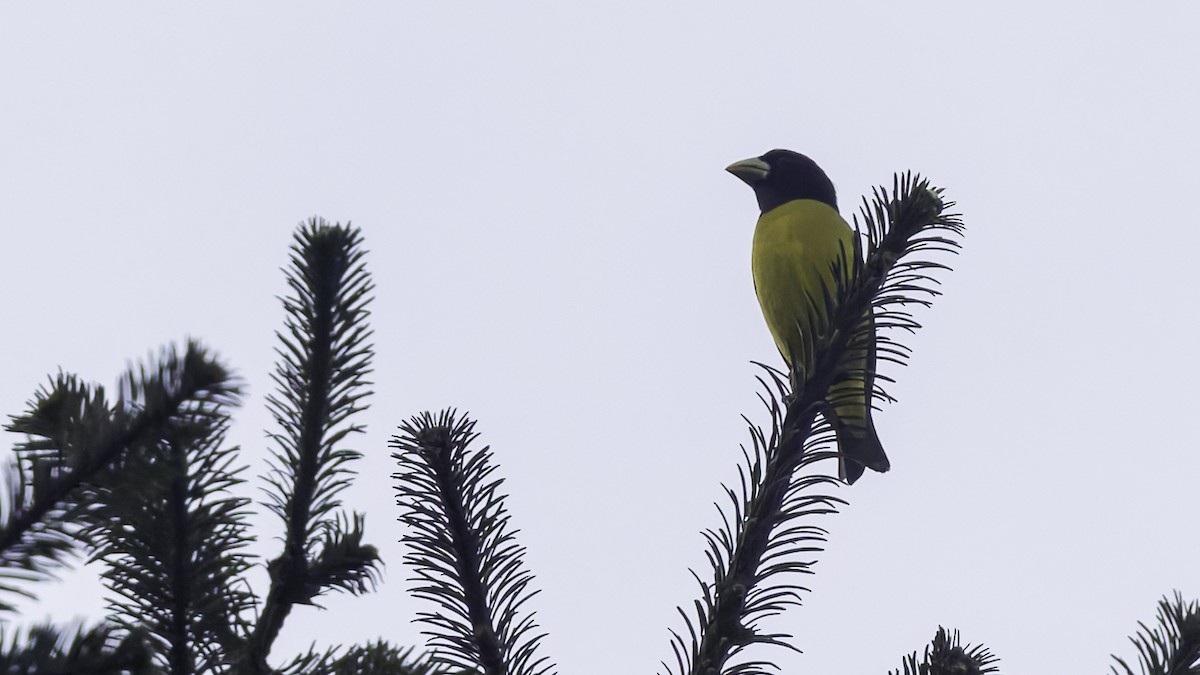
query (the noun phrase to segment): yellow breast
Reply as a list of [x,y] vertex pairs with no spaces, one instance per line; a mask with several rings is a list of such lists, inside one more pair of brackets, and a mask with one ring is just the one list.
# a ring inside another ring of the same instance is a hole
[[756,292],[769,329],[788,366],[795,366],[793,356],[804,352],[802,339],[806,334],[809,340],[823,333],[827,324],[824,296],[835,294],[834,266],[839,264],[844,279],[848,277],[848,261],[853,254],[854,232],[836,210],[824,203],[813,200],[793,200],[761,215],[754,233],[752,251],[752,271]]

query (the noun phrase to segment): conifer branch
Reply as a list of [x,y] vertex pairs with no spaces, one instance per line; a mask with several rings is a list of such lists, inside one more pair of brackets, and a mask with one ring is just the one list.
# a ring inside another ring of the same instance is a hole
[[327,566],[314,574],[313,564],[331,561],[322,546],[347,544],[346,538],[330,534],[338,531],[337,512],[341,505],[338,494],[347,486],[353,473],[349,466],[361,454],[342,446],[348,436],[363,429],[350,419],[365,408],[373,356],[368,319],[373,284],[363,262],[362,236],[356,227],[329,224],[316,217],[303,224],[295,236],[287,279],[292,294],[282,300],[287,314],[285,330],[279,333],[276,391],[267,402],[280,431],[272,436],[276,446],[267,488],[268,505],[285,523],[284,549],[269,565],[271,584],[249,642],[239,658],[240,672],[266,674],[266,657],[293,605],[307,603],[329,587],[362,592],[374,578],[378,557],[373,548],[357,546],[354,560],[342,556],[339,562],[353,564],[332,577]]
[[[1184,601],[1181,593],[1176,591],[1172,601],[1165,597],[1158,602],[1157,626],[1153,628],[1139,621],[1139,633],[1130,639],[1138,650],[1141,675],[1191,675],[1200,674],[1200,603]],[[1113,655],[1120,668],[1112,667],[1113,675],[1133,675],[1134,671],[1125,660]]]
[[[688,636],[672,630],[676,673],[748,675],[767,671],[772,665],[765,661],[747,661],[729,665],[730,660],[752,644],[770,644],[791,648],[788,634],[761,632],[759,622],[799,603],[806,588],[789,579],[794,575],[811,575],[812,556],[824,549],[826,530],[810,523],[812,518],[833,513],[845,502],[822,491],[838,483],[835,478],[805,471],[817,462],[835,456],[827,449],[833,439],[830,425],[810,417],[807,427],[787,434],[784,425],[785,409],[781,401],[787,398],[788,390],[782,374],[765,367],[766,375],[758,380],[764,389],[760,396],[772,420],[769,433],[746,420],[752,437],[750,449],[743,448],[745,463],[739,469],[739,490],[726,486],[727,508],[719,508],[723,526],[705,532],[708,559],[714,576],[707,582],[693,572],[703,594],[691,615],[681,610]],[[794,440],[797,433],[804,433],[803,449],[794,456],[779,451]]]
[[952,635],[940,626],[932,642],[925,648],[923,656],[919,661],[916,651],[905,658],[901,670],[890,671],[888,675],[984,675],[999,672],[995,664],[999,661],[988,649],[982,646],[962,645],[959,632],[955,630]]
[[[39,390],[26,413],[13,418],[7,430],[28,435],[28,440],[15,448],[17,459],[9,471],[5,500],[0,505],[0,577],[19,581],[46,579],[72,549],[79,523],[94,506],[84,488],[97,482],[130,448],[152,446],[168,436],[180,418],[196,407],[231,404],[238,394],[229,372],[196,343],[190,342],[182,355],[171,352],[140,375],[143,391],[141,406],[110,408],[102,388],[83,385],[74,376],[60,375],[50,387]],[[19,590],[17,585],[6,580],[0,590]]]
[[0,673],[34,673],[42,675],[150,675],[153,671],[150,651],[142,634],[125,632],[108,623],[88,628],[78,625],[73,628],[60,628],[48,625],[37,625],[25,630],[8,631],[0,626]]
[[416,655],[413,649],[402,649],[380,640],[364,645],[356,645],[344,650],[330,649],[320,654],[310,652],[297,658],[280,670],[280,675],[439,675],[445,671],[439,670],[436,664],[426,657]]
[[318,554],[313,560],[309,570],[309,584],[304,596],[306,602],[312,602],[316,597],[334,589],[340,590],[357,595],[367,593],[380,583],[380,571],[376,563],[379,559],[378,550],[373,546],[364,544],[364,517],[356,512],[351,518],[338,517],[337,526],[326,531],[323,535]]
[[440,611],[420,613],[418,620],[427,625],[434,660],[452,669],[470,670],[485,675],[541,675],[553,669],[536,651],[542,637],[532,612],[522,613],[522,605],[537,592],[529,589],[534,576],[522,566],[523,550],[509,528],[504,494],[497,492],[503,481],[494,477],[490,449],[473,450],[468,447],[476,437],[473,421],[448,409],[435,417],[428,412],[407,421],[390,443],[401,470],[395,475],[402,522],[410,528],[404,539],[411,551],[404,557],[416,570],[414,596],[435,602]]
[[[94,506],[82,536],[93,547],[92,559],[107,564],[102,576],[115,596],[108,602],[114,622],[129,631],[145,631],[155,652],[155,663],[170,673],[212,672],[223,662],[225,651],[244,639],[248,628],[242,617],[253,601],[243,574],[250,566],[249,557],[240,551],[252,541],[246,531],[247,499],[230,496],[229,490],[243,481],[237,476],[244,468],[234,467],[238,448],[225,446],[229,408],[237,403],[233,396],[191,404],[182,409],[160,440],[131,447],[87,493]],[[160,396],[160,380],[144,368],[140,373],[131,371],[125,378],[120,409],[136,413]],[[161,360],[171,364],[173,355]]]

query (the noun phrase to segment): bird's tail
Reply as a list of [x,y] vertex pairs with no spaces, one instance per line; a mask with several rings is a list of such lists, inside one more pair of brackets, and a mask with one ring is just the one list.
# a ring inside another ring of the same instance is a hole
[[835,430],[839,452],[839,477],[852,485],[868,467],[878,472],[888,472],[890,463],[880,442],[871,417],[876,357],[876,345],[873,315],[869,310],[850,346],[851,354],[857,351],[857,358],[851,356],[843,378],[830,387],[828,399],[830,406],[826,414]]
[[889,470],[890,464],[872,423],[868,412],[865,426],[855,426],[848,423],[850,421],[841,417],[840,413],[849,411],[840,410],[830,415],[835,431],[839,453],[839,477],[851,485],[864,473],[866,467],[878,472],[885,472]]

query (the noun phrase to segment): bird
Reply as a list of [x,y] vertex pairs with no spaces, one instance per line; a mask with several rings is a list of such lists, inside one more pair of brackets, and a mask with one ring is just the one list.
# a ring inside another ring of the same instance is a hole
[[[726,170],[754,189],[760,211],[753,237],[751,263],[755,291],[770,333],[792,374],[794,388],[813,364],[801,363],[811,351],[811,346],[828,331],[828,297],[836,299],[837,273],[841,273],[843,285],[850,279],[848,256],[855,255],[855,232],[839,213],[834,185],[818,164],[805,155],[786,149],[774,149],[760,156],[732,163]],[[823,414],[834,429],[839,451],[839,478],[852,485],[869,468],[880,473],[891,467],[871,419],[875,363],[875,327],[870,309],[858,331],[867,339],[863,355],[852,360],[829,389]]]

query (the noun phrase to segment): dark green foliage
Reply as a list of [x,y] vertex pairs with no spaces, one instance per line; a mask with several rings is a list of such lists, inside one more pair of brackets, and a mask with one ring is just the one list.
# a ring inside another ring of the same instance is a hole
[[181,354],[171,351],[151,367],[125,377],[127,392],[114,408],[109,406],[102,388],[83,385],[74,376],[60,375],[50,387],[39,390],[25,415],[14,417],[8,430],[27,435],[27,440],[15,448],[16,462],[10,467],[0,526],[0,577],[5,579],[2,590],[17,590],[14,580],[39,580],[61,565],[74,537],[96,505],[91,488],[112,477],[111,468],[132,448],[156,447],[170,437],[194,410],[231,403],[237,392],[228,371],[194,342]]
[[364,520],[361,514],[354,514],[352,520],[339,516],[335,527],[326,528],[322,535],[318,557],[313,560],[308,572],[309,584],[306,602],[330,590],[339,590],[356,594],[363,594],[373,589],[380,582],[380,569],[375,563],[365,565],[363,561],[376,561],[378,557],[377,548],[363,543],[364,529]]
[[293,294],[283,299],[286,328],[277,334],[280,341],[275,375],[276,392],[268,398],[268,405],[280,430],[271,436],[275,443],[275,459],[269,481],[270,508],[289,524],[289,542],[304,543],[304,552],[315,555],[316,533],[333,526],[334,513],[341,505],[336,495],[351,481],[349,464],[361,454],[340,445],[346,437],[363,429],[349,419],[364,408],[373,353],[367,319],[373,284],[363,262],[362,236],[357,229],[312,219],[296,233],[286,280]]
[[[127,629],[148,631],[159,665],[169,672],[213,672],[227,651],[238,643],[249,630],[242,617],[253,601],[243,574],[252,563],[241,551],[250,542],[245,522],[248,500],[230,496],[229,489],[240,483],[241,467],[234,466],[238,449],[225,445],[229,407],[237,402],[231,390],[224,398],[196,401],[182,409],[160,441],[132,446],[90,492],[93,509],[84,538],[91,543],[93,559],[106,563],[103,577],[114,594],[110,607],[112,619]],[[181,377],[179,359],[169,354],[160,360],[161,374],[152,375],[144,369],[136,378],[131,374],[124,383],[121,409],[137,412],[147,407],[162,382]]]
[[503,480],[495,477],[490,448],[470,449],[469,445],[477,436],[473,421],[448,409],[435,417],[428,412],[408,420],[390,442],[401,470],[395,475],[402,522],[410,528],[404,539],[411,551],[404,558],[415,570],[413,595],[436,603],[437,611],[421,613],[418,620],[426,624],[434,659],[453,669],[473,670],[488,675],[541,675],[553,667],[535,652],[543,636],[534,622],[534,613],[522,611],[522,605],[537,592],[529,589],[533,576],[521,565],[525,549],[517,544],[509,527],[504,495],[498,492]]
[[286,312],[285,329],[279,333],[278,362],[274,376],[276,390],[267,403],[280,430],[271,436],[275,443],[273,466],[268,477],[268,505],[287,525],[283,551],[269,563],[271,585],[246,649],[239,656],[239,669],[245,672],[268,673],[265,660],[288,614],[295,604],[311,604],[316,596],[333,589],[359,593],[369,591],[377,578],[379,561],[376,548],[362,544],[362,514],[353,514],[351,528],[340,512],[339,494],[353,478],[350,465],[361,453],[343,446],[348,436],[363,430],[351,417],[365,408],[373,351],[367,319],[373,284],[363,262],[362,236],[357,229],[311,218],[296,234],[287,279],[292,294],[282,300]]
[[906,657],[901,670],[890,671],[889,675],[983,675],[999,672],[995,665],[998,660],[989,650],[982,646],[962,645],[958,631],[950,635],[940,626],[931,644],[925,648],[923,656],[920,660],[915,652]]
[[[1139,621],[1139,633],[1131,639],[1140,654],[1138,658],[1141,675],[1191,675],[1200,673],[1200,602],[1185,602],[1178,590],[1172,599],[1164,598],[1158,602],[1157,626],[1152,628]],[[1113,656],[1121,668],[1113,667],[1112,672],[1117,675],[1132,675],[1136,673],[1123,658]]]
[[280,671],[280,675],[449,675],[449,671],[441,670],[428,658],[415,656],[412,649],[401,650],[380,640],[363,646],[355,646],[345,650],[328,650],[321,654],[311,652],[294,660]]
[[195,650],[205,650],[205,639],[187,647],[200,632],[211,642],[215,633],[227,638],[232,627],[223,611],[231,604],[239,612],[246,597],[223,587],[247,566],[227,545],[242,546],[246,541],[236,523],[241,502],[221,495],[233,479],[224,471],[229,453],[219,449],[228,407],[237,404],[237,386],[226,368],[193,342],[182,353],[172,350],[122,378],[120,399],[110,407],[101,389],[82,385],[73,377],[60,375],[53,387],[39,391],[25,416],[15,417],[9,430],[25,433],[29,440],[17,447],[18,469],[13,474],[24,481],[13,490],[15,506],[6,525],[14,532],[16,523],[35,522],[8,552],[20,565],[33,558],[24,543],[52,534],[54,544],[74,537],[86,543],[94,557],[109,563],[105,576],[119,597],[113,601],[114,623],[71,635],[47,626],[31,631],[24,646],[10,649],[16,662],[59,664],[69,672],[122,672],[120,664],[196,660]]
[[[378,551],[363,541],[363,516],[340,513],[337,495],[352,477],[348,464],[359,454],[342,446],[347,435],[361,429],[350,418],[363,409],[371,357],[366,309],[372,286],[362,262],[361,237],[356,229],[312,220],[298,232],[288,282],[294,294],[283,302],[289,318],[281,338],[278,392],[268,401],[280,428],[270,486],[271,508],[287,522],[284,552],[269,564],[272,584],[265,602],[258,608],[243,576],[253,561],[243,552],[253,539],[246,526],[249,501],[229,492],[241,482],[238,449],[225,444],[229,410],[237,404],[238,388],[227,370],[195,343],[181,353],[170,351],[121,379],[118,401],[109,404],[103,391],[64,375],[39,392],[27,413],[14,419],[10,429],[28,435],[17,449],[5,501],[0,504],[0,591],[29,593],[21,583],[48,577],[78,546],[104,567],[103,577],[111,591],[109,623],[73,634],[49,626],[10,636],[5,672],[270,673],[265,657],[290,608],[332,590],[365,593],[379,581]],[[308,657],[312,672],[428,673],[406,651],[377,643]]]
[[[89,476],[96,476],[123,448],[102,388],[91,389],[72,376],[60,374],[50,385],[39,390],[26,413],[13,419],[8,430],[29,435],[29,439],[15,448],[15,460],[7,468],[5,496],[0,507],[0,611],[10,611],[14,608],[3,597],[13,593],[33,597],[25,582],[40,581],[53,576],[54,571],[66,565],[66,557],[76,550],[74,515],[81,506],[74,493]],[[80,438],[81,428],[90,432]]]
[[720,508],[722,527],[704,532],[707,545],[706,555],[714,576],[707,582],[693,572],[701,587],[702,597],[695,602],[693,616],[681,609],[688,635],[672,631],[676,673],[705,673],[711,668],[730,674],[762,673],[773,665],[754,659],[726,666],[726,662],[753,644],[772,644],[792,648],[786,634],[760,632],[759,621],[800,603],[800,593],[807,590],[796,582],[796,575],[811,574],[812,557],[822,550],[827,531],[811,523],[814,517],[834,513],[843,501],[825,493],[837,483],[835,478],[802,472],[816,462],[834,456],[826,448],[832,440],[832,431],[826,423],[814,429],[797,463],[782,468],[781,463],[797,460],[780,452],[785,411],[779,401],[787,396],[786,385],[776,372],[768,370],[771,381],[763,380],[762,399],[772,419],[769,433],[747,420],[751,438],[751,449],[743,448],[745,464],[739,467],[739,484],[736,489],[725,486],[728,508]]
[[108,624],[87,628],[80,626],[65,629],[47,625],[38,625],[24,631],[0,632],[0,673],[11,675],[34,673],[38,675],[138,675],[152,673],[151,655],[141,634],[126,632]]

